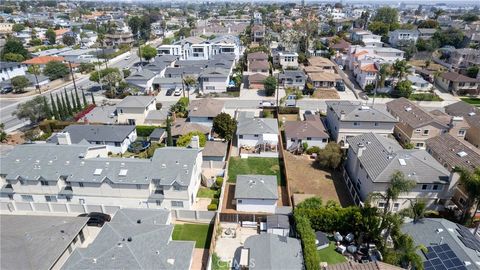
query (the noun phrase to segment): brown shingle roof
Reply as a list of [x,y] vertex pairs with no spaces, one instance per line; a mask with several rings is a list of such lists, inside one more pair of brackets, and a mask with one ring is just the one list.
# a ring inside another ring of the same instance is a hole
[[196,117],[214,117],[221,113],[223,109],[224,105],[224,101],[208,98],[204,98],[206,99],[199,99],[191,101],[189,105],[189,116]]
[[308,59],[308,61],[311,66],[326,67],[333,67],[335,66],[332,61],[326,58],[322,57],[312,57]]
[[340,76],[334,73],[326,72],[322,72],[318,73],[309,73],[308,76],[309,77],[311,81],[318,81],[322,82],[324,81],[335,82],[335,81],[340,79]]
[[358,263],[353,262],[349,261],[351,262],[340,263],[340,264],[329,265],[323,269],[327,270],[402,270],[403,268],[381,262],[376,261],[378,262]]
[[407,125],[413,128],[421,127],[435,122],[436,123],[448,128],[445,124],[439,121],[433,117],[428,113],[405,98],[400,98],[386,103],[387,109],[394,116],[399,118],[400,123]]
[[172,130],[171,132],[173,137],[181,136],[189,133],[194,131],[198,131],[207,134],[210,132],[210,128],[205,125],[195,123],[187,122],[185,118],[177,118],[173,124],[172,125]]
[[251,70],[256,69],[260,69],[264,70],[265,69],[269,69],[270,67],[269,62],[267,61],[254,61],[249,65],[249,69]]
[[468,77],[455,72],[446,72],[441,74],[441,77],[447,80],[457,82],[478,82],[478,80],[473,78]]
[[446,106],[445,109],[446,113],[447,113],[452,116],[460,116],[464,117],[464,118],[470,126],[480,128],[480,109],[474,106],[463,101],[460,101],[453,104]]
[[249,83],[262,83],[267,77],[266,75],[258,73],[254,73],[256,74],[249,75],[248,78]]
[[212,157],[224,157],[226,154],[228,144],[226,142],[216,141],[207,141],[203,150],[202,153],[203,156]]
[[321,121],[286,121],[285,124],[285,135],[288,140],[292,138],[297,139],[306,139],[307,137],[324,138],[329,138],[329,137],[323,124]]
[[247,56],[247,60],[249,61],[254,60],[258,61],[259,60],[268,60],[268,55],[266,53],[262,52],[256,52],[252,53],[249,53]]

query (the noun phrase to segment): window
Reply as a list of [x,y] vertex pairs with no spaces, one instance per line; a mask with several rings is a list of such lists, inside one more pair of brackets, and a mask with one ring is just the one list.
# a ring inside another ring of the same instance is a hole
[[85,199],[79,199],[79,204],[83,204],[81,205],[85,204]]
[[12,200],[14,199],[13,194],[8,194],[9,199]]
[[22,201],[29,202],[33,202],[34,200],[33,201],[33,196],[29,195],[21,195]]
[[120,147],[121,145],[121,143],[120,142],[116,142],[114,143],[116,147]]
[[458,136],[464,136],[466,132],[466,131],[462,129],[463,130],[459,130],[458,132]]
[[416,148],[420,148],[424,146],[424,143],[416,143]]
[[209,82],[209,78],[202,78],[203,82]]
[[438,190],[439,189],[439,185],[435,184],[434,186],[433,184],[433,190]]
[[428,185],[424,185],[426,184],[422,185],[422,190],[427,190],[428,189]]
[[70,196],[66,196],[66,201],[69,202],[71,201],[71,197]]
[[254,134],[254,137],[257,138],[260,136],[258,134]]
[[183,208],[183,201],[171,201],[171,206],[174,207]]
[[322,139],[322,142],[326,143],[327,141],[328,143],[328,139]]
[[84,187],[84,183],[81,182],[77,183],[79,184],[79,187]]
[[176,185],[173,185],[173,190],[178,191],[181,189],[180,186]]
[[239,135],[239,139],[243,139],[243,135]]
[[378,208],[385,208],[385,203],[381,202],[378,203]]
[[354,126],[358,126],[361,125],[357,122],[354,122],[353,124]]
[[399,203],[394,203],[393,211],[398,211],[399,209]]
[[215,90],[215,86],[206,86],[206,90]]
[[56,196],[50,196],[46,195],[45,198],[47,202],[57,202],[57,200]]
[[307,140],[311,140],[311,137],[307,137]]
[[428,135],[429,134],[429,130],[428,129],[423,131],[423,135]]
[[416,128],[415,133],[420,133],[421,131],[421,129],[417,129]]
[[161,200],[156,200],[156,204],[157,206],[161,206],[162,202]]
[[293,138],[289,140],[291,140],[291,142],[295,142],[295,139]]
[[40,181],[41,185],[44,186],[48,186],[49,185],[48,181],[45,181],[44,180]]
[[376,122],[375,121],[374,126],[378,126],[379,124],[380,123]]
[[137,184],[136,187],[138,190],[142,189],[142,185]]
[[242,204],[242,200],[240,199],[238,199],[237,202],[238,204]]

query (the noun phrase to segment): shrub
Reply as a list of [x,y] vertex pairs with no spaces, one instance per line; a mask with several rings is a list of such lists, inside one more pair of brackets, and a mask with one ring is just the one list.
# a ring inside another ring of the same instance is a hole
[[218,205],[219,203],[219,198],[215,198],[211,200],[211,204],[213,204]]
[[155,128],[158,128],[158,126],[138,126],[137,124],[136,128],[137,136],[143,137],[147,137],[152,133]]
[[215,204],[212,203],[208,205],[207,208],[208,211],[216,211],[218,207],[218,206],[219,205]]
[[298,114],[299,112],[299,108],[297,107],[279,107],[279,114]]
[[223,177],[218,176],[216,179],[215,183],[217,187],[221,188],[223,184],[224,179],[223,178]]
[[306,269],[309,270],[318,269],[319,264],[320,260],[316,247],[316,238],[315,233],[311,226],[308,218],[304,216],[299,214],[294,214],[295,219],[297,232],[298,232],[301,238],[302,245],[304,258],[304,264]]
[[320,152],[320,148],[317,146],[313,146],[309,148],[306,151],[307,154],[310,155],[314,153],[318,154]]

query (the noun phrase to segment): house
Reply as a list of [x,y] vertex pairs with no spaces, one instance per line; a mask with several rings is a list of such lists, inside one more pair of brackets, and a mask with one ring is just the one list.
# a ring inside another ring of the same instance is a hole
[[438,122],[442,123],[446,126],[448,126],[448,133],[455,137],[463,140],[466,136],[467,131],[470,129],[470,125],[468,123],[463,117],[459,116],[451,116],[444,112],[439,109],[434,110],[429,112],[431,116],[435,118]]
[[193,262],[195,243],[194,241],[176,241],[172,240],[172,235],[174,226],[171,222],[170,212],[162,209],[119,209],[111,221],[104,224],[94,241],[87,246],[77,249],[65,263],[63,269],[86,269],[99,268],[106,269],[111,268],[116,265],[126,269],[141,269],[145,270],[154,268],[165,269],[177,269],[187,270],[191,269]]
[[379,72],[380,66],[379,64],[369,60],[362,60],[356,65],[354,67],[353,71],[355,75],[355,79],[362,89],[364,89],[369,85],[375,85],[378,77],[377,75]]
[[97,209],[127,208],[192,209],[200,183],[200,179],[202,163],[202,155],[200,150],[196,148],[168,147],[157,148],[151,159],[108,158],[108,152],[105,146],[96,146],[80,144],[76,145],[56,145],[48,144],[32,144],[15,146],[8,154],[1,157],[0,178],[0,199],[1,203],[21,204],[27,202],[31,211],[45,208],[45,204],[54,203],[56,207],[69,207],[69,205],[83,205]]
[[[308,58],[308,66],[305,67],[305,72],[322,72],[335,73],[335,64],[329,59],[322,57],[321,57],[315,56],[317,57],[312,57]],[[310,67],[317,67],[311,70],[307,69]]]
[[465,187],[458,183],[453,182],[459,180],[459,174],[453,171],[458,168],[462,168],[468,171],[473,172],[476,168],[480,168],[480,150],[471,144],[461,138],[459,138],[447,133],[436,137],[431,138],[426,141],[426,149],[437,161],[454,174],[452,178],[452,183],[455,187],[452,193],[451,201],[457,205],[461,209],[465,208],[468,197],[468,193],[465,191]]
[[434,87],[431,84],[420,76],[412,75],[407,75],[407,80],[411,82],[412,82],[412,87],[415,93],[416,92],[428,92]]
[[64,57],[65,61],[79,64],[82,63],[93,63],[101,61],[97,58],[95,49],[75,49],[73,50],[64,51],[57,54],[59,55],[57,56]]
[[[354,201],[358,205],[362,205],[365,200],[373,193],[379,193],[384,194],[390,185],[391,177],[395,172],[401,172],[408,179],[415,181],[415,187],[408,192],[400,194],[398,198],[390,203],[391,211],[396,212],[409,207],[412,200],[419,199],[424,200],[428,208],[434,208],[443,204],[447,200],[451,189],[450,182],[450,172],[446,169],[424,150],[418,149],[404,149],[393,139],[372,133],[365,133],[365,134],[353,137],[347,139],[349,146],[345,168],[344,178],[347,186]],[[379,198],[372,203],[381,209],[385,208],[385,201]]]
[[166,131],[162,128],[155,128],[152,132],[148,137],[148,138],[151,142],[155,142],[160,143],[164,140],[167,135]]
[[187,121],[187,119],[183,118],[176,118],[171,128],[171,132],[174,142],[180,137],[187,134],[191,132],[200,132],[206,135],[209,135],[211,131],[211,127],[210,127],[206,125]]
[[134,35],[127,29],[120,29],[122,30],[117,30],[113,33],[106,33],[105,36],[103,43],[104,43],[104,46],[117,48],[123,45],[123,46],[128,45],[128,46],[132,46],[134,42]]
[[450,115],[456,117],[462,117],[468,123],[469,127],[464,138],[473,145],[478,148],[480,147],[480,109],[474,106],[463,101],[460,101],[453,104],[447,105],[445,108],[445,112]]
[[285,129],[286,147],[287,150],[295,149],[302,146],[303,143],[307,143],[309,147],[316,146],[322,149],[328,144],[329,136],[322,122],[318,116],[312,120],[300,121],[286,121],[284,124]]
[[317,89],[322,88],[331,88],[335,87],[336,82],[342,80],[340,76],[339,75],[335,73],[323,72],[317,72],[313,73],[307,73],[308,78],[308,82],[312,84],[313,87]]
[[469,67],[475,66],[479,66],[480,64],[480,50],[471,48],[463,48],[461,49],[456,49],[452,51],[448,60],[448,63],[452,65],[453,68],[458,69],[465,69]]
[[480,81],[476,79],[465,76],[455,72],[445,72],[436,78],[436,83],[442,88],[448,91],[457,95],[480,95]]
[[251,37],[253,42],[261,42],[264,40],[265,36],[265,27],[264,25],[256,24],[251,27]]
[[432,38],[433,36],[437,31],[437,29],[433,28],[418,28],[418,37],[419,39],[428,40]]
[[240,263],[240,267],[252,270],[269,269],[304,269],[304,265],[302,252],[301,241],[295,238],[287,237],[267,233],[263,234],[250,236],[245,240],[244,247],[241,251]]
[[26,74],[26,67],[23,63],[13,62],[0,62],[0,77],[1,81],[8,81],[17,76],[25,76]]
[[289,217],[286,215],[268,215],[266,219],[266,229],[267,233],[287,237],[290,235],[290,228]]
[[458,265],[460,269],[465,269],[469,270],[478,269],[480,262],[478,255],[478,248],[480,242],[472,233],[469,229],[461,225],[442,218],[424,218],[416,222],[412,221],[403,224],[401,228],[402,233],[410,235],[413,240],[415,246],[421,245],[427,248],[427,252],[419,252],[423,262],[424,269],[432,268],[428,266],[435,264],[441,266],[446,269],[452,269],[451,265]]
[[270,70],[270,63],[267,61],[254,61],[248,65],[248,71],[252,73],[258,73],[266,75],[268,75]]
[[211,162],[224,162],[226,158],[228,145],[226,142],[220,141],[207,141],[204,148],[202,152],[202,155],[204,163]]
[[116,106],[103,105],[101,106],[97,106],[77,121],[83,123],[100,124],[109,124],[107,125],[115,124],[118,122],[116,109]]
[[277,180],[277,176],[273,175],[238,175],[236,181],[234,198],[236,202],[236,210],[243,212],[256,212],[275,213],[279,196],[278,193]]
[[369,106],[365,106],[358,102],[342,101],[327,101],[327,117],[326,121],[328,130],[334,141],[348,147],[347,140],[348,138],[370,132],[386,136],[393,133],[394,127],[398,121],[389,113],[387,111],[384,105]]
[[188,112],[188,117],[190,122],[195,123],[202,124],[212,128],[214,118],[223,111],[224,107],[224,102],[220,100],[210,98],[206,98],[202,99],[193,100],[189,103]]
[[249,112],[240,112],[237,121],[238,121],[236,133],[237,139],[237,144],[238,148],[259,148],[265,150],[268,148],[272,148],[276,151],[278,144],[278,139],[279,133],[277,120],[270,118],[257,118],[253,117],[253,113]]
[[156,75],[155,73],[147,69],[141,69],[129,76],[129,77],[125,78],[125,81],[130,85],[138,88],[143,92],[148,93],[152,91],[153,89],[152,87],[154,79]]
[[122,124],[137,125],[141,125],[145,124],[145,120],[150,112],[156,110],[156,101],[155,97],[151,96],[126,96],[121,102],[116,105],[117,109],[116,111],[118,116],[118,123]]
[[306,76],[304,72],[300,70],[284,70],[283,72],[279,74],[279,83],[285,87],[291,87],[296,88],[300,90],[304,90],[306,81]]
[[168,68],[173,66],[173,64],[178,58],[177,56],[167,55],[161,55],[163,56],[158,56],[153,59],[153,60],[143,67],[143,69],[147,69],[158,75],[163,76],[165,72]]
[[419,37],[419,32],[415,29],[411,30],[407,29],[397,29],[393,31],[390,31],[388,34],[389,40],[389,44],[393,46],[394,47],[400,47],[409,45],[411,43],[416,44],[417,41]]
[[425,149],[425,140],[442,134],[449,131],[449,125],[439,120],[421,108],[405,98],[400,98],[386,103],[388,112],[398,119],[398,123],[395,123],[394,134],[402,144],[411,144],[416,148]]
[[298,67],[298,53],[294,52],[279,52],[273,57],[277,60],[274,61],[283,69],[297,69]]
[[34,270],[60,269],[64,263],[73,252],[89,238],[89,231],[86,226],[89,217],[77,217],[26,215],[1,215],[0,220],[1,254],[0,268],[5,269],[15,269]]
[[35,57],[22,62],[24,64],[28,66],[29,65],[35,65],[39,66],[42,71],[46,64],[52,61],[62,62],[66,61],[64,57],[56,56],[38,56],[40,57]]
[[223,68],[205,68],[199,75],[199,82],[200,88],[204,93],[217,92],[225,92],[229,84],[230,70]]
[[371,31],[360,29],[357,29],[353,30],[350,37],[352,42],[356,43],[356,44],[360,43],[364,45],[364,46],[375,47],[381,47],[383,46],[383,42],[381,41],[381,37],[382,36],[373,34]]
[[264,74],[266,73],[254,73],[249,75],[248,76],[248,89],[263,89],[264,87],[264,83],[268,76]]
[[131,143],[137,139],[136,127],[132,125],[71,125],[66,127],[63,131],[54,135],[46,141],[52,143],[64,145],[73,144],[81,144],[88,143],[94,145],[106,145],[107,151],[116,154],[122,154],[126,152]]

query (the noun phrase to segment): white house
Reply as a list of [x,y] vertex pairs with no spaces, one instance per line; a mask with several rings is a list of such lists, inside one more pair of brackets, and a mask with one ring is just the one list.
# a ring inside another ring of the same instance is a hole
[[219,68],[214,67],[210,68],[205,68],[199,75],[199,81],[201,90],[206,93],[213,92],[225,92],[229,84],[230,70],[223,68]]
[[236,134],[237,138],[237,144],[238,148],[251,148],[263,150],[267,148],[271,148],[276,150],[279,141],[278,140],[279,133],[277,120],[270,118],[256,118],[252,116],[255,115],[251,112],[240,112],[239,116],[237,120],[238,121]]
[[381,36],[373,34],[371,31],[360,29],[357,29],[353,30],[350,37],[353,42],[359,42],[363,43],[363,45],[371,47],[381,47],[383,46],[383,42],[381,40]]
[[0,62],[0,80],[3,81],[9,80],[17,76],[25,76],[27,68],[24,64],[16,62]]
[[259,212],[274,213],[277,206],[278,197],[277,177],[274,175],[238,175],[236,181],[234,198],[236,202],[236,207],[237,211],[246,212]]
[[156,110],[156,101],[155,97],[151,96],[126,96],[121,102],[116,105],[117,109],[116,110],[118,117],[118,123],[122,124],[137,125],[141,125],[145,124],[145,120],[151,112]]
[[409,43],[413,43],[414,45],[417,41],[419,37],[419,31],[415,29],[411,30],[405,29],[397,29],[388,33],[389,41],[390,45],[391,45],[395,47],[400,47],[408,44]]
[[283,69],[294,68],[294,69],[298,68],[298,53],[294,52],[293,53],[289,52],[278,52],[278,54],[276,55],[278,62],[278,63],[282,68]]

